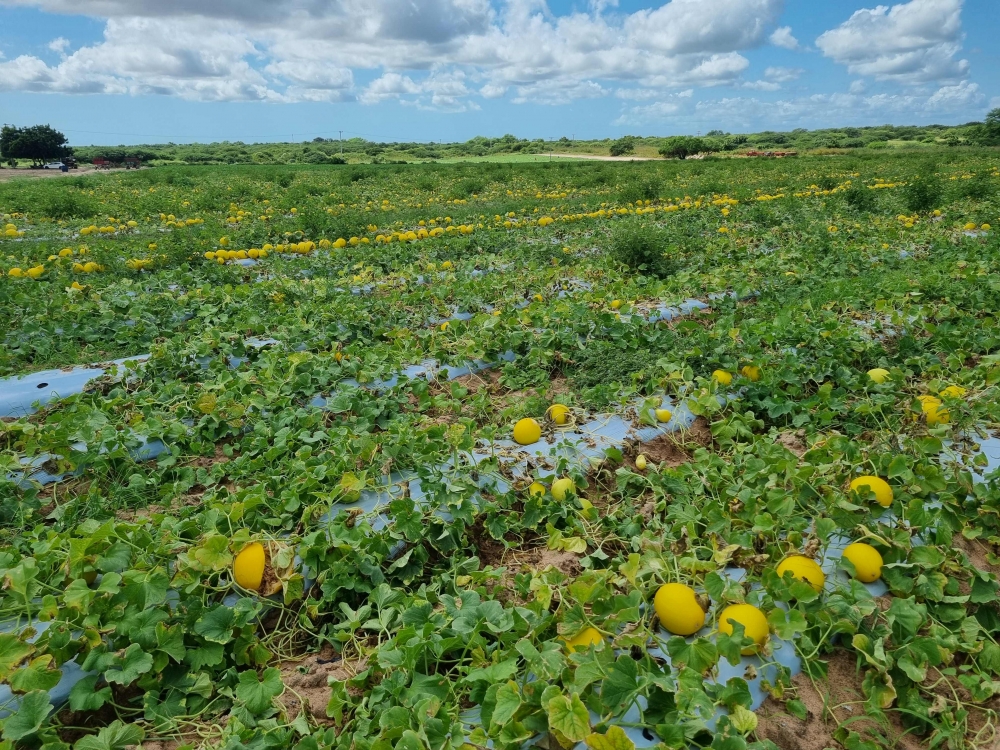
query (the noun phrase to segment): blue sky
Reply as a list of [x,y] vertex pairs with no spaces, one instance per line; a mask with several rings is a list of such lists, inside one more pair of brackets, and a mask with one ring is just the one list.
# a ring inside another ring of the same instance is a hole
[[158,142],[306,140],[316,137],[360,136],[372,140],[450,141],[508,133],[531,138],[594,138],[642,135],[881,124],[959,123],[979,119],[1000,101],[1000,2],[996,0],[917,0],[889,5],[849,0],[289,0],[0,0],[0,121],[20,125],[47,122],[67,133],[73,144]]

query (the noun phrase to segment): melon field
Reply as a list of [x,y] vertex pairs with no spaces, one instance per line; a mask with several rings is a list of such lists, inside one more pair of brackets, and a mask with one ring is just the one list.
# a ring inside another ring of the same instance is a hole
[[0,748],[294,748],[298,750],[543,750],[993,748],[1000,742],[1000,439],[1000,158],[996,151],[952,151],[762,160],[152,168],[140,172],[0,183]]

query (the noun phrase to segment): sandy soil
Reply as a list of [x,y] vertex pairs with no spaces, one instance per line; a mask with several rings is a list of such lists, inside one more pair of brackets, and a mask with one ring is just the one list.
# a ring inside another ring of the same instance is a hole
[[556,158],[564,158],[588,160],[609,161],[623,161],[627,162],[636,161],[644,161],[659,160],[653,157],[627,156],[619,156],[621,157],[611,156],[578,154],[560,153],[541,154],[545,156]]
[[22,168],[16,169],[0,168],[0,182],[6,182],[18,179],[38,179],[70,177],[84,175],[93,175],[124,171],[124,169],[97,170],[93,165],[81,165],[78,169],[69,171],[65,173],[59,170],[51,170]]
[[866,740],[883,748],[879,739],[888,739],[893,750],[918,750],[926,746],[919,737],[906,732],[899,719],[899,712],[890,710],[882,723],[866,716],[863,704],[862,683],[864,673],[857,665],[856,657],[843,650],[837,650],[828,657],[829,668],[827,681],[820,684],[825,693],[817,692],[807,676],[801,673],[792,678],[796,697],[805,704],[808,713],[805,720],[798,719],[785,711],[783,704],[769,697],[757,712],[759,722],[756,732],[759,739],[769,739],[783,750],[820,750],[843,747],[833,736],[838,724],[843,724]]

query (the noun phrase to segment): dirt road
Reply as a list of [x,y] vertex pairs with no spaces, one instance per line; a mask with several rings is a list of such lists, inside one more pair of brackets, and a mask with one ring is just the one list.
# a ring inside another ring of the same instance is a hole
[[14,169],[4,168],[0,169],[0,182],[6,182],[19,179],[40,179],[69,177],[92,174],[102,174],[110,172],[125,171],[124,169],[98,170],[91,165],[81,165],[78,169],[69,171],[65,173],[59,170],[31,169],[24,168]]
[[542,154],[554,158],[566,158],[587,160],[608,161],[643,161],[658,160],[653,157],[625,156],[614,156],[592,155],[579,154],[557,153]]

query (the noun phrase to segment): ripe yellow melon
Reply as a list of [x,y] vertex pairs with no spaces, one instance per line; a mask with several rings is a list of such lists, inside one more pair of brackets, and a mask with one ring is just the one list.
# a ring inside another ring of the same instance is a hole
[[694,634],[704,626],[705,620],[705,613],[697,601],[694,590],[689,586],[678,583],[669,583],[663,585],[658,589],[654,598],[654,609],[663,627],[669,632],[676,635],[686,636]]
[[564,477],[553,481],[550,492],[554,498],[559,501],[564,501],[570,494],[575,492],[576,488],[573,479],[568,477]]
[[236,583],[243,588],[250,590],[257,591],[260,587],[263,579],[266,557],[264,548],[260,543],[254,542],[245,547],[236,557],[233,566],[233,573]]
[[719,616],[719,631],[728,635],[732,635],[734,630],[733,623],[738,623],[743,625],[746,637],[752,639],[754,644],[743,649],[740,653],[747,655],[753,654],[767,639],[769,632],[769,626],[766,618],[761,610],[751,604],[735,604],[725,608]]
[[873,368],[867,372],[869,379],[876,384],[881,384],[886,382],[890,376],[890,372],[883,368]]
[[564,638],[562,639],[565,644],[568,651],[571,652],[582,650],[586,650],[593,646],[603,643],[603,637],[597,629],[592,627],[586,627],[575,636],[568,639]]
[[658,422],[664,423],[669,422],[672,417],[672,413],[670,410],[661,408],[655,410],[655,415]]
[[858,477],[851,481],[850,485],[850,489],[861,494],[874,493],[877,502],[884,507],[888,507],[892,504],[893,498],[893,491],[891,487],[885,480],[878,477],[865,475]]
[[799,555],[793,555],[784,559],[777,567],[777,572],[780,577],[784,577],[785,572],[790,572],[794,578],[809,583],[814,590],[821,591],[825,583],[825,574],[815,560]]
[[513,432],[513,437],[514,441],[521,445],[529,445],[538,441],[541,437],[541,427],[537,421],[531,418],[523,418],[516,423]]
[[760,380],[762,376],[762,371],[760,367],[756,365],[746,365],[741,370],[741,374],[753,382],[756,382]]
[[644,454],[640,454],[636,457],[635,462],[636,468],[640,471],[645,471],[648,465],[647,459]]
[[950,385],[939,392],[941,396],[949,398],[962,398],[966,393],[966,389],[957,385]]
[[545,486],[542,483],[535,481],[528,487],[528,492],[529,496],[533,497],[538,496],[542,496],[545,494],[546,490]]
[[943,403],[939,398],[929,395],[922,395],[917,397],[921,404],[922,411],[929,426],[935,426],[941,424],[947,424],[950,419],[949,412],[943,408]]
[[733,378],[732,374],[724,370],[718,369],[712,372],[712,379],[723,386],[727,386],[731,384]]
[[568,407],[562,404],[553,404],[547,411],[547,415],[556,425],[565,425],[569,418],[570,411]]
[[855,578],[864,583],[871,583],[880,578],[883,561],[881,554],[869,544],[861,542],[856,542],[847,546],[843,553],[843,557],[849,560],[855,568]]

